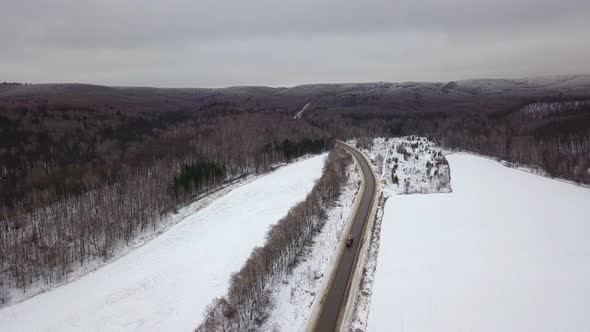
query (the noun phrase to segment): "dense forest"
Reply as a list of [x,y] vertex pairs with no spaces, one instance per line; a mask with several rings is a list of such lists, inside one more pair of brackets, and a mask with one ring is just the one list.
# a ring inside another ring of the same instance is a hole
[[[464,150],[508,161],[520,165],[535,168],[553,177],[566,179],[581,183],[590,184],[590,103],[586,96],[553,96],[544,101],[534,98],[529,102],[515,101],[507,107],[483,111],[479,110],[454,112],[427,111],[423,112],[374,110],[363,112],[354,112],[347,108],[336,110],[329,118],[323,115],[311,120],[317,125],[327,128],[337,137],[344,137],[349,132],[356,132],[362,137],[419,135],[436,139],[443,147],[453,150]],[[551,111],[557,103],[561,105],[558,112]],[[530,113],[531,107],[538,108],[538,112]],[[336,121],[333,116],[339,117]]]
[[108,259],[119,247],[127,244],[139,233],[147,228],[158,229],[166,222],[163,216],[199,196],[246,175],[267,172],[277,165],[306,154],[317,154],[329,148],[333,140],[307,122],[294,120],[292,116],[275,112],[225,112],[209,111],[142,114],[75,109],[63,107],[44,110],[30,109],[27,105],[0,110],[1,128],[0,138],[2,161],[2,206],[0,210],[0,273],[3,286],[25,289],[38,280],[49,284],[62,280],[75,268],[92,259]]
[[[165,216],[180,206],[223,185],[250,174],[264,173],[294,158],[329,150],[336,139],[367,138],[382,136],[420,135],[433,138],[446,148],[470,151],[540,169],[552,176],[590,184],[590,84],[587,76],[576,76],[549,82],[492,80],[437,83],[379,83],[299,86],[291,88],[239,87],[223,89],[183,89],[115,88],[75,84],[71,85],[0,84],[0,278],[0,286],[25,289],[37,281],[52,283],[63,279],[74,268],[92,259],[107,259],[146,228],[157,229],[166,221]],[[309,106],[298,120],[292,117],[309,101]]]

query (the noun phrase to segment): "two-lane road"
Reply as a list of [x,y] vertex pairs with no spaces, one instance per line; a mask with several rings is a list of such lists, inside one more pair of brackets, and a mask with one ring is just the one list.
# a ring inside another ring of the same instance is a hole
[[356,268],[356,263],[361,241],[376,193],[376,180],[370,166],[367,161],[358,150],[347,145],[339,143],[341,147],[350,152],[360,165],[365,184],[360,203],[356,212],[351,230],[354,241],[350,248],[346,248],[340,259],[337,263],[337,269],[330,285],[326,292],[321,310],[314,327],[314,331],[335,331],[338,327],[339,321],[339,317],[346,302],[349,292],[349,282]]

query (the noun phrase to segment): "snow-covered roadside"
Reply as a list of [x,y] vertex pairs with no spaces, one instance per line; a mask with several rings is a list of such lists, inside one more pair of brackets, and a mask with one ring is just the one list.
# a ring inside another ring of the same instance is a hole
[[293,205],[305,197],[321,174],[325,155],[321,155],[288,165],[232,190],[218,199],[206,202],[202,201],[183,209],[174,217],[181,221],[167,231],[97,270],[75,281],[29,299],[23,302],[0,310],[0,331],[119,331],[192,330],[201,318],[205,307],[214,297],[223,295],[226,291],[230,274],[238,270],[255,246],[262,244],[269,226],[284,216]]
[[[25,291],[18,289],[0,289],[7,294],[3,296],[9,301],[3,305],[0,305],[0,309],[12,305],[19,303],[40,294],[65,285],[75,281],[84,276],[99,269],[104,266],[112,263],[136,249],[142,246],[168,230],[189,216],[206,207],[212,202],[225,195],[233,190],[250,183],[268,174],[262,174],[250,175],[230,182],[210,192],[194,198],[194,201],[174,211],[159,217],[156,223],[158,226],[154,228],[148,227],[136,237],[132,239],[128,245],[120,245],[109,259],[105,260],[101,258],[87,259],[83,265],[80,264],[73,266],[63,281],[47,284],[42,281],[38,281],[29,286]],[[312,157],[311,155],[306,155],[292,161],[291,163],[296,163]],[[289,164],[285,163],[274,166],[274,171]]]
[[590,201],[590,190],[507,168],[494,161],[466,154],[453,154],[447,157],[453,174],[453,193],[448,195],[420,195],[400,196],[390,199],[386,205],[381,234],[382,239],[368,325],[368,331],[398,330],[412,331],[590,331],[590,319],[586,313],[590,303],[590,247],[587,240],[590,226],[587,216],[587,208]]
[[376,272],[378,255],[380,246],[381,227],[382,223],[384,207],[388,197],[381,195],[376,213],[367,254],[360,285],[360,291],[354,303],[354,309],[350,326],[350,331],[365,331],[369,314],[372,294],[373,290],[374,277]]
[[360,186],[360,174],[354,163],[347,167],[348,178],[343,190],[335,206],[329,209],[326,220],[321,232],[316,235],[313,244],[303,256],[301,261],[282,282],[271,287],[274,305],[269,318],[261,328],[262,331],[303,331],[311,315],[314,303],[317,299],[327,275],[324,271],[329,271],[341,239],[343,230],[351,210],[353,201]]

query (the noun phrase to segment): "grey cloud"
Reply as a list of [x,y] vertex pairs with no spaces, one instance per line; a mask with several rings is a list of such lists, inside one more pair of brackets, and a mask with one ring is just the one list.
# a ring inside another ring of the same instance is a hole
[[0,75],[8,75],[6,79],[34,81],[74,81],[113,84],[190,86],[215,86],[237,84],[289,84],[324,81],[392,80],[407,79],[435,80],[479,76],[554,74],[566,71],[590,71],[590,65],[582,57],[589,57],[590,1],[510,0],[483,1],[451,0],[394,1],[390,0],[302,0],[298,1],[242,0],[156,1],[152,0],[54,1],[30,1],[24,0],[2,5],[8,9],[0,11]]
[[122,48],[190,40],[233,39],[271,36],[358,33],[393,31],[400,29],[434,30],[449,32],[468,29],[473,31],[492,27],[496,29],[513,29],[527,25],[578,16],[583,13],[587,19],[590,9],[590,2],[579,0],[562,1],[536,0],[502,0],[490,1],[442,0],[402,1],[380,0],[330,0],[316,1],[310,0],[290,1],[263,0],[215,1],[208,0],[194,1],[130,1],[108,0],[90,2],[82,1],[41,1],[35,4],[27,0],[9,5],[11,10],[1,12],[4,38],[23,42],[32,41],[50,46],[85,47],[113,47]]

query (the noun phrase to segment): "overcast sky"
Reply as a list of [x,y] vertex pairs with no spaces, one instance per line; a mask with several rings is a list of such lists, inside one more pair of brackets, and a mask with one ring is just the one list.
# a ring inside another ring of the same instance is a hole
[[396,81],[444,81],[468,78],[518,77],[563,74],[590,73],[590,0],[221,0],[167,1],[157,0],[103,0],[97,1],[67,0],[3,0],[0,12],[0,81],[39,82],[78,82],[99,84],[183,87],[215,87],[237,85],[259,85],[282,86],[320,82]]

